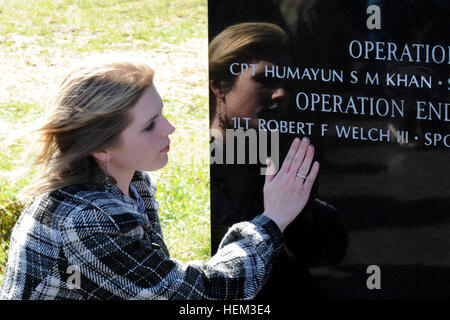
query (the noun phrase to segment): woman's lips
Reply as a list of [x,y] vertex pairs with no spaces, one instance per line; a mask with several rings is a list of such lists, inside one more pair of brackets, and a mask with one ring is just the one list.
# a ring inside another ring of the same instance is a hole
[[162,152],[169,152],[170,148],[170,144],[168,144],[165,148],[160,151]]

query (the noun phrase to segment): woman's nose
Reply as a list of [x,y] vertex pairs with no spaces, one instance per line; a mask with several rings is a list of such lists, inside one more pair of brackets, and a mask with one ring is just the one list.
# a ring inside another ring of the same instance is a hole
[[270,109],[274,109],[278,107],[281,101],[285,98],[286,94],[286,91],[284,87],[279,87],[272,90],[271,96],[272,102],[273,102],[269,108]]
[[167,118],[165,118],[166,122],[166,129],[164,133],[165,133],[165,136],[167,136],[171,134],[175,131],[175,128],[170,122]]
[[274,100],[278,100],[284,98],[286,94],[286,91],[284,87],[277,87],[279,88],[275,88],[272,93],[272,99]]

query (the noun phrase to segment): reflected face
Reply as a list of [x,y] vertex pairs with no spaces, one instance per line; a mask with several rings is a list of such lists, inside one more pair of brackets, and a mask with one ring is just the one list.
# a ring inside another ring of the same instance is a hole
[[121,134],[118,144],[110,149],[111,158],[107,166],[116,172],[122,172],[139,170],[144,171],[152,171],[160,169],[165,166],[168,160],[169,144],[170,143],[169,136],[175,129],[167,119],[162,115],[163,103],[154,85],[150,85],[145,91],[134,107],[130,109],[131,122]]
[[[268,119],[277,118],[286,109],[288,99],[286,90],[283,81],[279,79],[265,76],[265,67],[275,65],[271,62],[263,60],[253,61],[250,64],[256,64],[255,68],[250,67],[238,76],[235,81],[232,88],[224,97],[224,106],[216,112],[220,113],[226,128],[233,128],[232,117],[247,118],[252,118],[248,122],[250,128],[257,128],[259,118],[264,118]],[[241,124],[243,127],[244,120],[241,120]]]

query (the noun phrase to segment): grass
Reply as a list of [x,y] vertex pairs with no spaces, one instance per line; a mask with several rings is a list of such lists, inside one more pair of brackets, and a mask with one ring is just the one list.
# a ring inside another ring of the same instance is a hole
[[43,50],[56,49],[66,49],[78,51],[96,51],[120,49],[146,49],[163,48],[168,44],[180,44],[188,38],[199,37],[206,37],[207,30],[206,25],[207,8],[205,0],[151,0],[120,1],[114,0],[107,1],[91,0],[35,0],[31,1],[3,0],[0,4],[0,34],[3,38],[4,47],[14,50],[37,46]]
[[[17,192],[31,181],[32,175],[23,174],[30,162],[24,156],[30,142],[27,137],[20,137],[23,130],[45,113],[48,90],[47,84],[60,79],[59,69],[70,62],[63,59],[57,60],[53,57],[79,58],[86,55],[108,52],[128,53],[132,55],[151,56],[152,61],[156,61],[157,72],[155,81],[161,85],[165,106],[164,113],[177,129],[171,137],[170,161],[165,168],[151,174],[158,182],[157,198],[160,203],[160,217],[166,242],[173,257],[184,262],[195,260],[207,260],[210,256],[209,161],[208,153],[209,147],[207,81],[205,64],[207,47],[202,47],[207,36],[207,9],[206,0],[139,0],[132,1],[66,0],[44,0],[24,1],[0,0],[0,73],[7,76],[0,78],[0,86],[7,89],[0,93],[0,191],[0,213],[12,222],[15,210],[20,207],[16,198]],[[3,277],[1,270],[7,257],[0,249],[0,285]],[[8,241],[3,241],[0,246],[7,249]]]

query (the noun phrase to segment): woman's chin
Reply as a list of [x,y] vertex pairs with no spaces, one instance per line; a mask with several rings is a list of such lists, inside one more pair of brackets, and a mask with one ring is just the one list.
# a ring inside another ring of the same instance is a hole
[[159,164],[157,169],[154,170],[159,170],[163,168],[167,165],[169,158],[167,153],[165,153],[162,158],[160,163]]
[[155,171],[159,170],[163,168],[167,165],[168,161],[168,157],[167,153],[166,153],[162,155],[157,163],[152,163],[152,164],[137,170],[144,171]]

